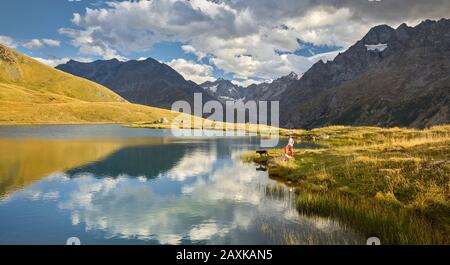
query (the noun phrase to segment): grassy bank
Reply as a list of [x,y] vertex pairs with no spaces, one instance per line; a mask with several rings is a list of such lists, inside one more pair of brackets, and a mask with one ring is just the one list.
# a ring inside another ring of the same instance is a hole
[[388,129],[368,127],[338,127],[319,128],[311,131],[283,131],[292,135],[299,141],[312,141],[321,144],[324,148],[296,150],[294,159],[286,159],[280,150],[269,150],[269,158],[262,158],[250,153],[243,156],[246,160],[267,164],[270,176],[296,188],[298,195],[298,210],[305,214],[332,217],[356,229],[366,236],[379,236],[384,243],[399,244],[448,244],[450,233],[450,204],[449,199],[450,177],[450,126],[439,126],[424,130],[404,129],[396,128]]
[[112,124],[129,124],[138,121],[153,120],[157,120],[163,117],[172,120],[177,114],[167,110],[127,103],[115,102],[76,102],[48,104],[5,102],[0,99],[0,125],[15,125],[38,124]]
[[166,122],[164,123],[159,121],[147,122],[136,122],[125,126],[135,128],[162,129],[170,129],[174,128],[185,129],[213,130],[218,131],[234,131],[242,133],[251,133],[266,136],[268,137],[281,134],[281,135],[286,134],[290,131],[287,130],[269,126],[260,124],[238,123],[215,122],[210,120],[184,114],[180,116],[173,119],[179,119],[172,122]]

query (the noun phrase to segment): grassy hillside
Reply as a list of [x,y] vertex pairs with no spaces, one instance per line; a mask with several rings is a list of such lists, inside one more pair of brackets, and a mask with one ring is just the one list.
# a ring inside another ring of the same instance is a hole
[[165,117],[169,120],[175,117],[176,113],[156,108],[131,104],[110,90],[96,83],[54,69],[4,46],[0,45],[0,124],[40,123],[44,124],[55,123],[110,123],[149,122]]
[[366,236],[379,236],[383,244],[448,244],[450,233],[450,151],[450,125],[434,127],[424,130],[394,128],[356,127],[335,126],[305,131],[284,131],[292,136],[298,141],[313,141],[323,147],[318,149],[296,149],[295,159],[287,159],[281,150],[271,150],[268,157],[260,157],[251,153],[244,156],[248,160],[266,164],[271,177],[284,182],[296,190],[298,197],[298,209],[303,213],[309,215],[331,217],[358,230]]

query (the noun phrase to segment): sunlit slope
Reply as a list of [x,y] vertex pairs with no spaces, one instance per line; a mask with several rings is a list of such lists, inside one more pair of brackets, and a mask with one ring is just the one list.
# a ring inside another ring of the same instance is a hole
[[[119,96],[105,87],[81,78],[70,75],[43,64],[33,59],[6,47],[0,45],[0,82],[3,84],[11,84],[25,88],[32,94],[47,93],[51,93],[85,101],[94,102],[121,102],[125,101]],[[53,99],[58,101],[58,98]]]
[[165,117],[170,120],[177,114],[163,109],[131,104],[110,90],[96,83],[54,69],[4,46],[0,45],[0,124],[17,123],[94,123],[98,122],[105,123],[110,122],[114,123],[135,122],[143,121],[150,122]]
[[2,102],[0,99],[0,124],[72,124],[95,123],[129,123],[145,121],[153,122],[165,116],[169,120],[173,119],[176,114],[166,110],[127,103],[99,102],[74,102],[64,103],[44,104],[9,102]]

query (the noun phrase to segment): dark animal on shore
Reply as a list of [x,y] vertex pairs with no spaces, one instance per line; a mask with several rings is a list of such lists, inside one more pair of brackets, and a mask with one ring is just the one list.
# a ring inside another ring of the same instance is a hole
[[258,150],[255,152],[261,156],[264,156],[262,155],[267,156],[268,156],[268,154],[267,150]]

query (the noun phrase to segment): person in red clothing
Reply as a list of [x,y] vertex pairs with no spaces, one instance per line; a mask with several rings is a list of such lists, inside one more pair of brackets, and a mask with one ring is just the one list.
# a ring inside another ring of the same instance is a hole
[[294,141],[292,137],[289,137],[288,143],[285,147],[285,155],[288,156],[288,151],[290,155],[290,157],[292,157],[294,156],[294,149],[293,151]]

